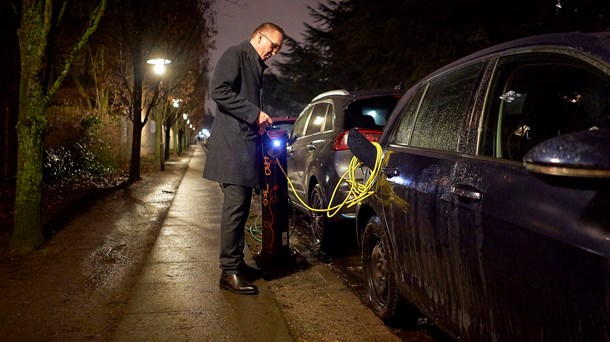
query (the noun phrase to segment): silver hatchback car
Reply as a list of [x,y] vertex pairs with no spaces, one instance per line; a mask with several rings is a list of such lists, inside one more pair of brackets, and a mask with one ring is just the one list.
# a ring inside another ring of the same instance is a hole
[[333,237],[338,236],[333,228],[337,226],[335,223],[355,218],[355,206],[349,208],[345,207],[336,212],[331,212],[330,216],[323,212],[312,211],[307,208],[326,209],[331,201],[333,205],[342,203],[349,192],[349,185],[344,181],[340,184],[337,192],[332,196],[336,186],[349,167],[352,155],[347,146],[347,137],[350,129],[355,128],[372,141],[377,141],[392,111],[403,91],[391,89],[382,90],[364,90],[356,91],[336,90],[323,93],[315,97],[299,115],[290,132],[287,147],[287,171],[288,179],[294,187],[295,192],[289,191],[290,202],[294,207],[310,216],[312,236],[321,249],[327,251],[331,249]]

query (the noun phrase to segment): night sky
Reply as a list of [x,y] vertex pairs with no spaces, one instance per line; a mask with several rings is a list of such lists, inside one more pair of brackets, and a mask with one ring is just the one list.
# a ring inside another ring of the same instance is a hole
[[[212,52],[210,64],[212,72],[221,54],[229,47],[248,40],[255,27],[264,22],[272,22],[283,28],[287,35],[297,40],[301,39],[305,28],[304,21],[315,26],[306,6],[317,8],[319,0],[242,0],[230,1],[218,0],[217,5],[217,25],[218,33],[216,37],[216,49]],[[207,106],[214,114],[216,106],[208,97]],[[266,62],[270,66],[280,56],[277,56]]]
[[[306,5],[317,8],[319,0],[245,0],[229,1],[219,0],[217,3],[217,24],[218,34],[216,37],[216,50],[212,53],[211,60],[211,67],[213,68],[221,55],[228,47],[238,44],[248,39],[256,26],[263,22],[272,22],[278,25],[284,29],[287,35],[297,40],[301,40],[304,29],[304,22],[313,23]],[[242,5],[237,5],[231,2],[237,2]]]

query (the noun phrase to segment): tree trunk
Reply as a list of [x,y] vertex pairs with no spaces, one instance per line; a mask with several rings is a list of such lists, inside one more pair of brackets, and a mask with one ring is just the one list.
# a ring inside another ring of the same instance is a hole
[[10,243],[10,249],[20,254],[27,253],[42,246],[45,242],[41,217],[42,162],[43,158],[43,139],[47,122],[43,114],[47,105],[47,101],[42,93],[41,89],[36,89],[36,84],[26,84],[22,83],[20,94],[21,98],[28,98],[30,101],[21,101],[19,120],[17,125],[18,145],[18,154],[17,179],[15,203],[14,228]]
[[129,177],[128,182],[133,183],[133,182],[141,180],[140,166],[141,162],[140,154],[141,148],[141,133],[144,125],[139,118],[141,113],[139,113],[137,117],[139,117],[133,121],[133,127],[131,157]]
[[21,59],[19,116],[16,128],[18,141],[17,172],[17,178],[15,204],[14,228],[10,243],[10,249],[22,255],[45,244],[41,219],[41,197],[43,140],[47,122],[44,112],[48,104],[40,77],[44,67],[43,61],[47,45],[46,39],[50,25],[43,20],[44,7],[41,3],[34,1],[28,2],[24,1],[21,26],[18,32],[19,36]]
[[30,0],[24,0],[22,7],[21,26],[18,31],[19,39],[21,64],[19,98],[19,115],[16,128],[18,141],[17,172],[17,179],[15,201],[14,227],[10,242],[10,249],[20,254],[24,254],[42,246],[45,241],[42,224],[41,209],[43,142],[48,120],[45,112],[51,98],[62,83],[69,71],[72,62],[89,37],[96,29],[105,7],[106,1],[102,0],[92,16],[93,21],[65,61],[64,69],[48,91],[41,75],[50,62],[47,49],[53,11],[52,1]]
[[133,76],[134,82],[132,95],[131,114],[133,125],[132,149],[130,165],[129,182],[135,182],[141,180],[140,166],[141,162],[140,154],[141,150],[141,138],[142,130],[146,122],[146,118],[142,119],[142,100],[143,90],[144,68],[144,63],[142,55],[142,19],[144,2],[140,0],[132,0],[131,2],[134,16],[132,20],[135,28],[131,50],[133,70]]

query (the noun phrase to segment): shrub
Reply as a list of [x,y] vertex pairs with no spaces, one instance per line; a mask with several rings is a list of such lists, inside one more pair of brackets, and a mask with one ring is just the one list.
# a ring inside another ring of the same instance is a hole
[[63,139],[64,142],[72,141],[66,146],[45,147],[44,153],[43,170],[43,183],[69,182],[76,180],[93,180],[110,174],[118,169],[118,162],[111,156],[109,145],[98,137],[100,131],[103,126],[103,122],[96,115],[85,115],[80,121],[76,131],[80,133],[76,135],[74,140],[68,139]]

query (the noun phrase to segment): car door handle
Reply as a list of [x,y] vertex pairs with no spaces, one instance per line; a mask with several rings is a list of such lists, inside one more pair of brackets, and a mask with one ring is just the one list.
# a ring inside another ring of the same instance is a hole
[[306,144],[306,149],[309,151],[316,149],[316,148],[315,144],[308,144],[307,146]]
[[477,201],[481,200],[482,196],[481,192],[477,189],[471,186],[467,185],[455,185],[451,187],[450,193],[459,197],[465,198],[471,200]]
[[391,167],[383,167],[382,170],[383,173],[386,174],[387,178],[391,178],[399,175],[400,173],[397,168]]

